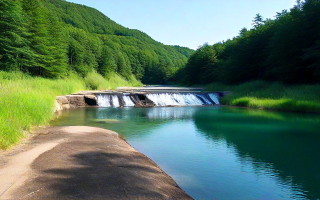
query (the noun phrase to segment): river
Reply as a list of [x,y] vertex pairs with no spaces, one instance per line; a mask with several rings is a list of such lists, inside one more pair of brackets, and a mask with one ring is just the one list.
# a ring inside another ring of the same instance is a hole
[[320,115],[295,113],[276,112],[219,106],[196,106],[191,107],[165,107],[143,108],[83,108],[65,111],[55,120],[51,122],[52,126],[82,125],[99,127],[114,130],[126,139],[128,143],[154,161],[177,182],[179,186],[195,199],[320,199]]

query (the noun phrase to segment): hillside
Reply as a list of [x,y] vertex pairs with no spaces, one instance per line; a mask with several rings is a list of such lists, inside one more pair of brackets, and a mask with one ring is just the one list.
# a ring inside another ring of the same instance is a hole
[[227,84],[240,84],[249,81],[261,80],[275,82],[281,82],[287,84],[320,84],[320,22],[320,0],[297,1],[297,3],[291,10],[283,10],[277,13],[274,19],[265,19],[258,13],[252,21],[253,27],[249,30],[245,28],[239,31],[239,35],[229,40],[217,43],[211,46],[205,45],[197,50],[190,58],[185,68],[180,72],[184,82],[190,84],[208,84],[214,82],[221,82]]
[[297,1],[296,5],[289,10],[284,10],[277,12],[274,19],[265,19],[259,13],[254,17],[251,30],[244,28],[239,31],[239,35],[229,40],[217,43],[213,45],[204,45],[191,55],[186,65],[176,76],[179,81],[187,85],[207,85],[207,89],[215,91],[233,91],[233,95],[226,96],[220,102],[229,105],[251,107],[263,109],[269,109],[304,112],[313,112],[320,113],[320,100],[319,96],[320,84],[320,0],[305,0],[303,1]]
[[6,47],[0,50],[1,59],[0,62],[3,70],[8,71],[19,70],[37,76],[53,78],[65,77],[71,72],[76,72],[84,77],[93,70],[96,71],[106,78],[115,73],[119,74],[127,80],[136,79],[141,80],[146,83],[160,83],[166,81],[171,78],[176,71],[184,66],[193,50],[176,46],[168,46],[155,41],[146,34],[140,31],[126,28],[116,23],[100,12],[92,8],[82,5],[72,3],[62,0],[21,0],[17,1],[3,0],[0,3],[4,11],[0,13],[0,19],[2,19],[0,34],[1,36],[0,45]]

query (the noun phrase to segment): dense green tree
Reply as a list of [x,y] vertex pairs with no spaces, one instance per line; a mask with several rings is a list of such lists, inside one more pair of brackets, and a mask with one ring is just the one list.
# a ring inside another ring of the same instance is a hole
[[186,81],[191,84],[213,82],[214,80],[214,73],[217,61],[217,53],[212,46],[210,46],[206,44],[198,49],[189,59],[185,69],[186,71]]
[[102,49],[101,55],[98,61],[98,72],[104,76],[108,77],[109,74],[111,74],[111,72],[115,72],[117,68],[117,66],[114,57],[112,56],[112,52],[109,48],[108,46],[103,46]]
[[251,24],[255,27],[253,28],[259,28],[262,24],[263,26],[264,20],[263,22],[263,18],[259,13],[257,14],[256,15],[253,21],[252,20],[253,23]]
[[70,71],[74,71],[84,76],[90,71],[95,70],[104,76],[108,76],[114,72],[128,79],[134,75],[139,79],[158,83],[171,77],[176,71],[184,66],[188,58],[193,52],[193,50],[177,46],[167,46],[155,41],[146,34],[140,31],[126,28],[114,22],[104,15],[95,9],[61,0],[0,0],[0,34],[0,60],[1,70],[16,70],[18,69],[33,75],[54,78],[65,77]]
[[320,83],[320,22],[320,0],[307,0],[305,1],[297,1],[297,5],[288,11],[284,10],[276,14],[275,19],[270,19],[264,20],[260,14],[256,15],[253,21],[253,28],[249,30],[245,28],[241,29],[238,36],[224,42],[215,44],[209,47],[214,49],[215,60],[212,64],[206,65],[208,58],[203,55],[203,48],[200,48],[190,57],[186,66],[183,70],[179,70],[178,74],[184,76],[180,80],[191,84],[206,83],[217,81],[235,84],[253,80],[260,80],[279,81],[290,84],[303,83]]
[[30,42],[30,47],[34,53],[30,61],[32,61],[28,65],[24,66],[27,70],[33,74],[39,75],[41,76],[45,74],[49,67],[47,61],[52,58],[48,56],[50,55],[49,49],[49,38],[47,28],[48,23],[43,9],[39,0],[22,0],[22,5],[23,11],[26,16],[25,18],[26,20],[28,32],[30,33],[28,39]]
[[28,34],[24,28],[25,27],[22,9],[19,3],[15,1],[9,0],[0,0],[0,61],[0,69],[5,70],[22,70],[22,66],[31,58],[31,54],[30,50],[28,46],[29,43],[26,38]]

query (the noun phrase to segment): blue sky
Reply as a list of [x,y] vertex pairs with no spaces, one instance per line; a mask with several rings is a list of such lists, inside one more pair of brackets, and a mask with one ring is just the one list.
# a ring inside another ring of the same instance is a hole
[[280,12],[284,9],[291,9],[295,4],[295,0],[66,0],[68,1],[89,6],[97,9],[114,21],[128,28],[141,30],[146,33],[154,39],[164,44],[185,46],[194,49],[205,43],[213,44],[217,42],[233,38],[238,35],[240,29],[244,27],[251,29],[252,20],[258,12],[265,18],[273,18],[276,14],[276,12]]

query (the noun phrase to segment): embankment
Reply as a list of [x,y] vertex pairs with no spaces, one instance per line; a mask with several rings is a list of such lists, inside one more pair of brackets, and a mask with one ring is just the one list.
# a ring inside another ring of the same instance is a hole
[[254,81],[236,85],[226,85],[219,83],[213,83],[206,86],[206,90],[219,91],[232,91],[232,95],[227,95],[220,99],[220,103],[224,105],[228,105],[244,107],[264,109],[271,110],[277,110],[299,112],[303,112],[320,113],[320,85],[285,85],[278,82]]
[[22,198],[31,199],[191,199],[184,191],[180,189],[173,179],[164,172],[152,161],[147,157],[134,149],[114,132],[103,129],[90,127],[50,127],[37,132],[37,136],[31,138],[24,144],[17,146],[14,150],[2,152],[0,162],[0,199],[18,199]]

